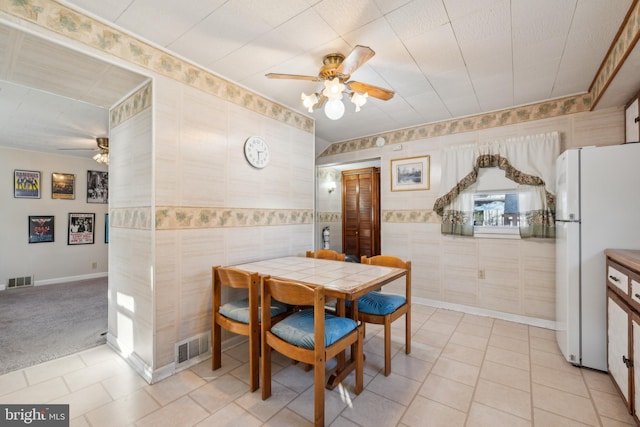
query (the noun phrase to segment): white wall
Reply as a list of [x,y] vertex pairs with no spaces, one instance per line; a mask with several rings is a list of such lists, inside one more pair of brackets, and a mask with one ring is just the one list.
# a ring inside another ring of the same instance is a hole
[[[0,148],[0,170],[2,174],[0,181],[0,287],[7,284],[9,278],[32,275],[36,285],[40,285],[107,275],[108,267],[108,245],[104,242],[105,224],[105,215],[108,211],[108,204],[87,203],[87,170],[107,171],[107,167],[97,163],[91,159],[4,148]],[[68,213],[95,213],[95,233],[94,244],[67,245]],[[14,198],[13,185],[13,174],[15,169],[41,171],[41,199]],[[28,243],[28,215],[54,215],[54,242]],[[74,174],[76,179],[74,200],[52,199],[51,190],[51,176],[52,172]]]

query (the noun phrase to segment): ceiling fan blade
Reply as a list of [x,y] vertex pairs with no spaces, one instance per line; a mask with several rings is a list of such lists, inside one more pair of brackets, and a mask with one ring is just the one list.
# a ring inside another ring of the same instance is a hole
[[337,72],[342,74],[346,76],[350,75],[375,55],[375,52],[370,48],[366,46],[357,45],[349,54],[337,68]]
[[309,76],[301,75],[289,74],[269,73],[265,75],[265,76],[269,78],[276,79],[288,79],[303,80],[316,81],[320,81],[320,79],[316,76]]
[[350,81],[345,84],[351,89],[356,92],[363,93],[367,92],[369,96],[371,96],[383,100],[389,100],[394,97],[395,92],[388,89],[382,88],[367,84],[355,81]]
[[321,95],[318,101],[314,106],[315,110],[316,109],[322,108],[328,99],[328,97],[324,95]]

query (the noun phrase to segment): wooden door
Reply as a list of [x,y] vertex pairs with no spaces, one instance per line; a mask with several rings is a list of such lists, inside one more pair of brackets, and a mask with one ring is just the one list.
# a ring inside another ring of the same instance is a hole
[[380,235],[379,216],[380,212],[379,193],[380,172],[379,168],[372,167],[347,171],[342,171],[342,205],[343,227],[343,242],[342,249],[345,254],[354,255],[360,258],[363,254],[367,257],[380,254]]

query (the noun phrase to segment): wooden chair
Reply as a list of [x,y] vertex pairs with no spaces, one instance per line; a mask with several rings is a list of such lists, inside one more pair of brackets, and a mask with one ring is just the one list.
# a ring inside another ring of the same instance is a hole
[[[233,333],[248,336],[249,340],[249,352],[250,392],[255,391],[259,385],[260,324],[259,323],[259,273],[250,273],[236,269],[217,266],[212,268],[212,326],[211,331],[212,353],[212,370],[220,369],[221,365],[221,328]],[[248,294],[246,298],[231,301],[225,304],[221,303],[221,290],[223,286],[238,289],[246,289]],[[290,307],[278,301],[272,301],[270,312],[265,309],[265,314],[272,316],[274,324],[291,313]]]
[[271,396],[271,349],[300,362],[314,366],[314,417],[316,426],[324,426],[324,397],[326,382],[325,363],[354,344],[355,349],[354,356],[356,363],[356,384],[355,391],[357,395],[363,390],[363,326],[352,319],[325,314],[324,305],[325,293],[322,287],[311,287],[299,282],[281,280],[262,276],[261,287],[261,304],[268,307],[273,298],[291,305],[313,307],[296,312],[274,326],[267,313],[262,312],[262,400]]
[[341,254],[333,250],[322,249],[315,251],[306,251],[306,257],[311,258],[326,259],[330,260],[345,261],[345,254]]
[[366,264],[390,267],[402,268],[407,270],[405,296],[390,294],[385,294],[377,291],[371,292],[358,299],[358,319],[362,322],[367,323],[384,325],[384,358],[385,362],[384,375],[387,376],[391,373],[391,323],[404,315],[406,324],[405,349],[406,354],[410,354],[411,348],[411,261],[405,261],[393,256],[379,255],[368,258],[365,256],[361,256],[361,263]]

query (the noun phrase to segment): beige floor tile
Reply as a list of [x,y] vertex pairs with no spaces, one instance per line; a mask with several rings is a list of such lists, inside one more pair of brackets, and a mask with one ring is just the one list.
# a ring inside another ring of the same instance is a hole
[[413,357],[412,354],[407,355],[403,352],[398,352],[392,359],[392,372],[417,381],[423,381],[429,373],[434,363],[429,362]]
[[148,385],[144,379],[134,371],[131,369],[124,373],[107,379],[102,381],[103,386],[114,400],[135,392],[147,386]]
[[375,425],[384,426],[391,426],[397,424],[406,409],[406,407],[369,391],[365,390],[355,398],[353,406],[345,408],[341,415],[351,421],[363,426],[371,426]]
[[223,352],[221,359],[221,367],[214,371],[211,365],[212,363],[210,358],[190,368],[190,370],[206,381],[210,381],[223,376],[245,363],[238,360],[230,356]]
[[442,309],[438,309],[435,313],[433,313],[429,320],[432,320],[457,326],[461,320],[464,316],[464,314],[460,312],[451,310]]
[[80,416],[70,420],[70,422],[69,427],[91,427],[90,425],[84,416]]
[[420,329],[422,331],[436,332],[437,333],[449,336],[454,332],[457,326],[457,322],[455,323],[450,323],[434,320],[435,313],[431,318],[424,323]]
[[[448,427],[461,427],[465,425],[466,413],[434,401],[425,398],[418,395],[401,419],[402,424],[409,426]],[[385,424],[373,423],[371,424],[361,424],[369,426],[378,425],[394,425],[392,424]]]
[[484,350],[479,350],[469,347],[449,342],[442,351],[441,356],[445,358],[458,361],[476,366],[481,366],[484,358]]
[[412,344],[417,343],[424,344],[439,348],[442,348],[446,345],[450,338],[450,335],[445,334],[434,331],[428,330],[423,327],[414,334],[412,338]]
[[145,387],[148,393],[162,405],[166,405],[168,403],[176,400],[202,386],[206,383],[204,380],[190,370],[186,370],[178,373],[155,384]]
[[[427,362],[434,363],[440,355],[442,348],[430,345],[412,341],[412,345],[411,352],[408,356],[414,358]],[[368,359],[369,356],[365,353]]]
[[532,387],[533,403],[534,407],[587,424],[596,425],[598,421],[593,402],[590,399],[534,383]]
[[[208,411],[214,413],[244,394],[249,393],[249,389],[247,384],[231,375],[226,375],[213,381],[206,383],[189,393],[190,397]],[[261,393],[260,389],[253,393]]]
[[522,391],[529,392],[531,386],[530,373],[529,371],[486,360],[483,365],[480,372],[480,378],[496,383],[515,388]]
[[588,425],[565,417],[563,416],[545,411],[538,408],[534,408],[534,426],[565,427],[583,427]]
[[24,373],[30,386],[56,377],[62,376],[66,374],[85,367],[86,365],[79,355],[75,354],[70,356],[50,361],[24,369]]
[[432,369],[431,373],[437,375],[471,386],[475,386],[479,373],[480,368],[479,367],[456,361],[443,358],[439,358]]
[[488,343],[488,339],[489,338],[477,335],[473,335],[466,333],[460,331],[459,327],[452,335],[449,341],[451,343],[461,345],[483,351],[487,349]]
[[[330,424],[347,406],[352,405],[352,397],[347,393],[335,393],[325,388],[324,393],[325,425]],[[314,387],[311,387],[304,392],[300,394],[292,401],[287,406],[288,409],[301,416],[310,422],[314,421],[315,402]]]
[[[331,427],[361,427],[359,426],[353,422],[341,416],[340,415],[332,424],[331,422]],[[281,424],[273,427],[280,427],[284,424]]]
[[262,421],[267,421],[298,396],[299,394],[292,390],[276,382],[272,381],[272,395],[264,401],[261,397],[261,390],[253,393],[247,393],[235,400],[235,403]]
[[92,427],[103,427],[122,426],[129,425],[160,408],[157,402],[147,393],[143,389],[132,394],[104,405],[85,414],[85,416],[89,421]]
[[561,355],[561,353],[559,349],[556,341],[549,340],[545,338],[535,337],[531,337],[530,342],[531,349],[533,349],[550,353]]
[[[286,408],[279,412],[267,422],[262,425],[265,427],[281,427],[285,426],[298,427],[308,427],[313,426],[313,423],[296,413]],[[233,426],[238,425],[236,424],[232,424]]]
[[559,370],[574,375],[581,375],[581,370],[565,360],[561,354],[548,353],[548,352],[532,349],[530,355],[532,365],[537,365]]
[[479,403],[516,416],[523,419],[531,420],[531,396],[529,392],[525,392],[517,389],[500,384],[491,382],[487,380],[481,379],[478,382],[473,400]]
[[471,403],[472,398],[474,391],[474,387],[466,385],[431,373],[423,384],[419,391],[419,395],[431,400],[461,411],[467,412]]
[[70,412],[70,419],[77,417],[109,403],[113,400],[101,384],[95,384],[75,392],[53,400],[49,403],[56,404],[69,404]]
[[84,361],[87,366],[91,366],[108,360],[115,360],[126,363],[123,359],[119,356],[110,348],[106,345],[102,345],[97,347],[89,349],[78,354],[80,358]]
[[493,325],[492,334],[495,334],[522,340],[528,341],[529,338],[528,327],[527,325],[511,322],[499,319],[496,319]]
[[528,341],[515,338],[509,336],[501,335],[493,333],[489,339],[489,346],[509,350],[527,355],[529,355],[529,343]]
[[388,376],[384,376],[382,373],[377,375],[367,386],[367,390],[375,393],[406,406],[410,403],[420,387],[421,383],[397,374],[392,371]]
[[601,415],[616,420],[627,423],[633,423],[633,418],[629,413],[626,405],[622,398],[619,396],[595,390],[591,390],[591,395],[597,411]]
[[258,427],[262,425],[262,422],[239,406],[234,403],[230,403],[212,415],[195,425],[197,427],[233,427],[237,426],[250,427]]
[[60,397],[67,396],[70,392],[68,388],[61,377],[57,377],[36,384],[5,395],[0,398],[0,402],[7,404],[19,404],[27,402],[34,403],[48,403]]
[[523,419],[511,414],[501,411],[497,409],[474,402],[471,407],[467,420],[466,427],[494,427],[498,426],[519,427],[525,427],[533,425],[529,420]]
[[0,398],[4,395],[10,394],[22,389],[26,388],[28,384],[23,370],[17,370],[19,371],[10,372],[1,376],[0,377]]
[[531,372],[531,377],[533,382],[546,386],[585,397],[589,397],[589,393],[582,376],[569,373],[563,371],[550,368],[542,367],[538,365],[532,365]]
[[487,360],[524,370],[530,370],[530,365],[529,356],[520,352],[517,352],[501,348],[494,347],[489,345],[484,359]]
[[479,323],[472,323],[463,319],[457,326],[456,331],[471,335],[487,338],[491,335],[492,326]]
[[491,317],[478,315],[470,314],[465,313],[461,320],[460,325],[465,324],[469,324],[492,328],[495,321],[495,319]]
[[610,376],[605,372],[588,369],[581,369],[579,370],[583,377],[589,389],[614,394],[618,397],[618,392]]
[[556,334],[554,330],[539,327],[531,326],[529,328],[529,334],[531,338],[540,338],[545,339],[549,341],[556,342]]
[[209,413],[187,396],[183,396],[177,400],[173,401],[160,409],[150,414],[136,422],[136,427],[165,427],[186,426],[193,425],[203,420],[209,416]]
[[634,422],[630,423],[619,422],[621,421],[611,419],[603,416],[601,416],[600,419],[602,423],[602,427],[620,427],[636,426],[638,425]]
[[299,393],[303,392],[314,385],[314,375],[313,368],[306,372],[303,365],[305,364],[299,363],[287,367],[274,374],[272,372],[272,379],[292,390],[293,390]]
[[63,376],[65,381],[72,392],[100,382],[109,378],[124,374],[130,370],[128,367],[123,365],[115,359],[108,359],[98,362],[93,365],[74,371]]

